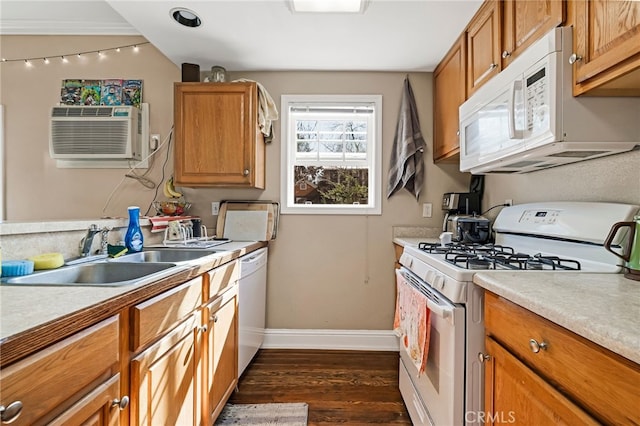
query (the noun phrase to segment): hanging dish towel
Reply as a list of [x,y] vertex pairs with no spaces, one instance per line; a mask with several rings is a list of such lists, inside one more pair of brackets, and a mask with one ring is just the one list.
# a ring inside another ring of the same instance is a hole
[[[272,123],[280,117],[275,103],[270,95],[261,83],[256,82],[258,93],[258,100],[259,104],[258,115],[258,123],[261,131],[265,137],[265,142],[271,142],[273,135]],[[255,82],[255,81],[247,79],[238,79],[234,82]]]
[[394,332],[400,339],[401,350],[405,350],[418,370],[419,375],[423,373],[425,369],[428,357],[431,325],[430,324],[430,311],[427,306],[427,300],[425,295],[411,285],[407,283],[400,271],[396,270],[397,293],[395,314],[394,319]]
[[423,154],[426,144],[422,136],[413,93],[408,77],[404,81],[404,87],[399,115],[393,145],[390,164],[387,197],[391,197],[399,189],[404,188],[413,194],[417,200],[423,186],[424,175]]

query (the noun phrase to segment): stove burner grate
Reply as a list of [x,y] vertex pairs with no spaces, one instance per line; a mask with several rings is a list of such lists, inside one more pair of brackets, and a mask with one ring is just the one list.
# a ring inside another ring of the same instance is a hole
[[457,266],[472,270],[488,269],[533,270],[581,270],[580,262],[570,259],[563,259],[556,256],[544,256],[540,253],[533,255],[518,253],[511,247],[494,244],[462,243],[451,243],[444,245],[437,243],[430,243],[422,242],[417,246],[421,250],[433,254],[444,254],[445,260]]

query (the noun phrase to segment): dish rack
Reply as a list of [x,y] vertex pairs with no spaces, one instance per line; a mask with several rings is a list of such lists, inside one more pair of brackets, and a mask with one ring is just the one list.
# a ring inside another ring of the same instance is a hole
[[201,236],[194,238],[193,225],[190,221],[181,222],[179,221],[171,221],[166,229],[164,234],[163,245],[169,247],[196,248],[208,248],[229,242],[228,239],[215,240],[214,237],[209,237],[205,226],[203,225],[200,232]]

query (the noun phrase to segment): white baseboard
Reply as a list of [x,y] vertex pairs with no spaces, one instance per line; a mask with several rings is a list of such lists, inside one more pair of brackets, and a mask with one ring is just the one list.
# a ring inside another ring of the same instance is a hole
[[399,351],[397,338],[392,330],[341,330],[319,329],[266,329],[263,343],[261,347],[267,349],[313,349],[338,350]]

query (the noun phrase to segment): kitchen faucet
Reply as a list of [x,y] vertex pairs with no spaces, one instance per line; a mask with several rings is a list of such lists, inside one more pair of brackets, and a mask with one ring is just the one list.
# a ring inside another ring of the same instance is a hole
[[96,224],[92,224],[89,228],[85,237],[81,240],[80,245],[80,256],[84,257],[89,256],[94,236],[100,231]]
[[100,230],[101,238],[101,245],[100,254],[103,255],[107,255],[108,253],[108,233],[113,229],[108,227],[105,227]]

